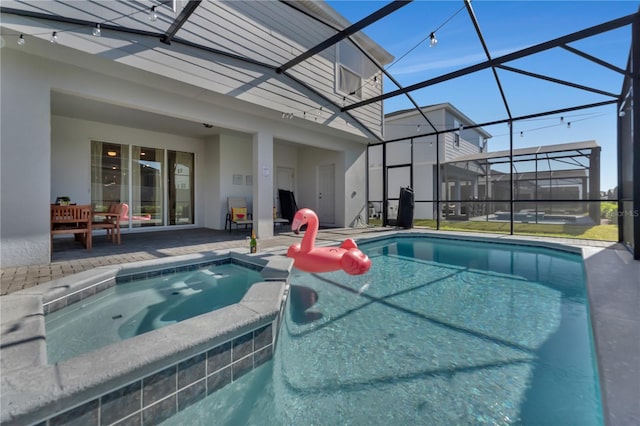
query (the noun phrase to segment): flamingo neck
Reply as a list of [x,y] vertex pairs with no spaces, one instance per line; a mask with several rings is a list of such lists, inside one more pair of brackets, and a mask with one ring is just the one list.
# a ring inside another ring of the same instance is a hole
[[315,240],[317,236],[319,225],[317,218],[309,217],[307,224],[307,229],[305,233],[301,242],[301,251],[306,252],[311,251],[314,247]]

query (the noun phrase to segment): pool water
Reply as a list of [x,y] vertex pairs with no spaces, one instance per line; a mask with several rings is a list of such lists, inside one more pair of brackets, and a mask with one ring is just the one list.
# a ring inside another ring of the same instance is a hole
[[165,425],[282,425],[411,424],[440,425],[467,424],[600,425],[604,423],[589,317],[582,259],[578,254],[520,246],[439,239],[399,237],[360,245],[372,260],[372,269],[363,276],[351,276],[341,272],[310,274],[294,271],[286,313],[273,360],[166,420]]
[[237,264],[225,263],[205,268],[133,281],[123,284],[119,284],[86,299],[49,314],[45,318],[48,363],[55,363],[105,346],[112,343],[126,339],[237,303],[241,300],[252,284],[263,280],[260,272]]

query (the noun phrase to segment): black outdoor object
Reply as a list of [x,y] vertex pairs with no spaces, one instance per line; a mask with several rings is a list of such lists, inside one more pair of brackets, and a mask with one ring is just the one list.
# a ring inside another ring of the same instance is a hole
[[294,193],[291,191],[279,189],[278,191],[279,195],[280,207],[281,216],[286,219],[288,219],[292,224],[294,216],[298,209],[295,199]]
[[408,187],[400,189],[399,204],[398,209],[396,226],[408,229],[413,227],[414,205],[414,193],[412,189]]

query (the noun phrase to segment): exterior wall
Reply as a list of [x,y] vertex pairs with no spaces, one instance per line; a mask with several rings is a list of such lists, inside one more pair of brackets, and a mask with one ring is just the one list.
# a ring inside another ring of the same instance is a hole
[[455,137],[453,133],[447,133],[440,136],[442,143],[442,150],[440,151],[444,153],[444,161],[449,161],[458,157],[477,154],[481,151],[479,147],[465,139],[461,136],[459,140],[459,144],[458,146],[454,143]]
[[355,149],[345,152],[345,180],[336,180],[347,187],[339,192],[344,194],[345,212],[345,217],[343,226],[355,226],[366,223],[367,213],[366,205],[367,197],[366,185],[367,181],[366,171],[367,167],[367,158],[365,150]]
[[[299,168],[298,185],[301,188],[307,188],[308,190],[299,192],[296,196],[296,201],[298,208],[302,208],[306,207],[316,211],[318,210],[318,194],[317,179],[318,167],[321,165],[335,164],[336,182],[339,176],[344,176],[344,168],[340,158],[337,152],[310,147],[300,147],[298,159]],[[340,202],[338,195],[335,191],[335,200],[336,212],[341,212],[340,205],[344,206],[344,201]],[[343,226],[344,220],[339,220],[340,214],[336,214],[336,221],[339,223],[329,224],[332,225]]]
[[[317,187],[315,170],[320,163],[336,163],[336,225],[341,226],[352,222],[364,208],[364,197],[350,195],[365,180],[364,139],[330,129],[320,124],[266,117],[265,113],[248,104],[246,110],[238,109],[235,98],[219,98],[180,82],[105,62],[99,58],[74,56],[64,59],[83,66],[71,65],[7,48],[2,48],[2,167],[1,244],[2,266],[12,266],[49,263],[50,259],[49,215],[48,206],[58,195],[68,195],[76,202],[90,202],[90,140],[96,140],[194,152],[196,161],[195,225],[220,229],[224,227],[227,196],[245,195],[251,207],[256,186],[233,185],[232,174],[259,176],[260,170],[252,158],[252,135],[263,133],[296,147],[283,162],[276,157],[272,147],[268,154],[274,161],[272,172],[278,164],[293,164],[296,171],[296,195],[303,202],[315,202]],[[49,99],[53,91],[200,123],[210,123],[230,130],[207,138],[195,138],[53,115]],[[270,201],[262,207],[261,217],[271,216],[272,208]],[[272,227],[267,228],[263,237],[272,235]],[[103,73],[91,71],[102,67]],[[171,226],[157,229],[177,229]],[[62,57],[70,52],[63,49]]]
[[[403,114],[396,117],[387,118],[385,122],[385,140],[391,140],[411,136],[419,134],[430,133],[434,131],[433,129],[417,111],[409,113]],[[446,128],[444,120],[445,112],[441,109],[436,110],[426,111],[425,114],[431,123],[435,126],[438,131],[444,130]],[[418,131],[418,124],[420,128]]]
[[0,209],[0,262],[2,266],[37,263],[43,259],[49,259],[49,210],[51,162],[49,94],[46,70],[37,58],[29,58],[4,48],[0,50],[2,69],[0,73],[1,92],[0,175],[0,192],[1,196]]
[[[219,95],[227,95],[239,100],[269,108],[275,111],[295,114],[296,119],[310,121],[318,120],[328,126],[362,137],[369,137],[369,132],[349,119],[337,118],[344,95],[335,91],[336,45],[331,47],[285,71],[330,100],[336,107],[328,105],[326,99],[310,93],[305,87],[283,74],[274,73],[275,69],[333,35],[334,30],[280,2],[213,2],[202,2],[177,34],[180,39],[227,53],[222,55],[193,48],[176,41],[170,45],[162,43],[158,37],[136,36],[104,29],[98,40],[83,26],[66,29],[53,50],[48,40],[51,30],[51,23],[9,14],[3,15],[3,24],[18,33],[33,34],[24,48],[29,48],[37,38],[51,50],[57,51],[66,47],[80,50],[109,62],[115,62],[189,84]],[[84,2],[85,7],[70,8],[62,2],[43,2],[37,5],[8,0],[2,6],[46,14],[50,13],[93,22],[96,16],[130,15],[136,11],[125,2],[110,4],[105,11],[99,3]],[[158,5],[158,12],[161,17],[157,23],[150,23],[143,11],[141,16],[131,16],[131,19],[114,22],[138,30],[164,33],[166,23],[176,18],[166,5]],[[350,113],[377,135],[381,133],[382,104],[378,103]],[[364,99],[380,94],[381,90],[367,79],[373,68],[366,59],[367,64],[362,88]],[[379,56],[389,55],[378,47]],[[248,58],[252,61],[243,61],[236,58]],[[347,103],[358,100],[348,98]]]

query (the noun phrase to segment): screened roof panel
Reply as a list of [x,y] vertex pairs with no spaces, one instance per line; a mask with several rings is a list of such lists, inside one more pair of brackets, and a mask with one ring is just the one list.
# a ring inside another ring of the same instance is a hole
[[[582,155],[586,154],[578,151],[579,150],[595,149],[600,147],[598,145],[595,141],[586,141],[573,143],[550,145],[515,149],[513,149],[513,157],[525,156],[524,160],[530,160],[532,155],[540,154],[563,153],[574,151],[574,155]],[[490,160],[503,158],[508,161],[508,158],[510,153],[507,149],[501,151],[489,152],[457,157],[453,160],[442,163],[454,163],[466,161],[485,160]]]

